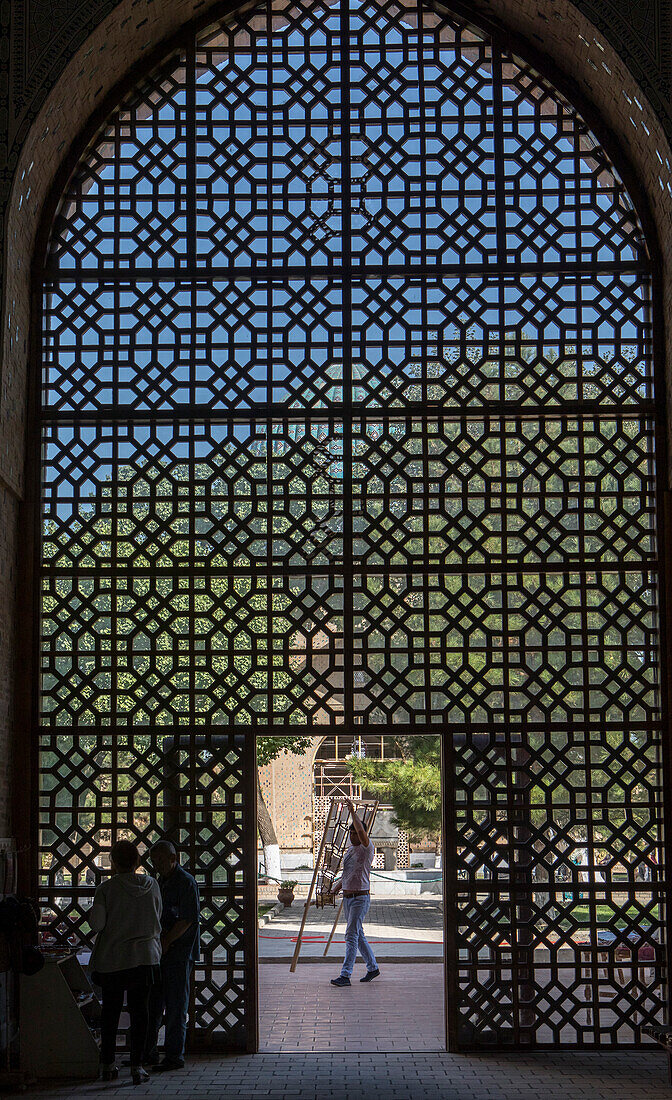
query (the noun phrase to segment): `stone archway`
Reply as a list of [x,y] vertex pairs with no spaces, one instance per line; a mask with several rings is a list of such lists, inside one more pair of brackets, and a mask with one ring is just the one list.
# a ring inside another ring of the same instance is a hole
[[[495,771],[496,769],[496,764],[492,764],[492,760],[496,760],[500,754],[500,750],[501,749],[497,748],[494,750],[494,754],[492,754],[492,759],[490,762],[490,764]],[[516,760],[516,766],[513,771],[520,771],[524,770],[522,766],[525,762],[517,759]],[[474,749],[479,749],[480,752],[480,747],[474,744]],[[207,747],[207,751],[209,752],[211,751],[211,747]],[[26,187],[28,187],[28,183],[26,183]],[[27,198],[27,191],[25,196]],[[515,827],[518,828],[518,826]]]

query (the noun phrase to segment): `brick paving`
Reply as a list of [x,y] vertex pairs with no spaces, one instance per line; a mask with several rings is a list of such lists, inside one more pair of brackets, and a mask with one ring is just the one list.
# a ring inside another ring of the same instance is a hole
[[155,1097],[164,1100],[260,1100],[355,1100],[362,1097],[366,1100],[670,1100],[672,1092],[666,1080],[666,1059],[662,1053],[539,1053],[531,1054],[477,1055],[419,1054],[269,1054],[191,1060],[182,1072],[152,1078],[148,1084],[132,1089],[127,1075],[111,1086],[93,1083],[61,1085],[23,1093],[24,1100],[52,1100]]
[[[309,909],[298,967],[293,975],[288,969],[304,909],[301,901],[286,909],[259,932],[259,1022],[260,1050],[268,1052],[352,1052],[445,1051],[443,967],[443,920],[442,899],[398,898],[374,898],[364,927],[381,966],[381,977],[368,985],[358,982],[366,970],[358,958],[350,989],[334,989],[329,980],[339,974],[343,951],[344,922],[342,918],[326,959],[323,952],[336,914],[336,908]],[[411,958],[424,960],[411,964]]]
[[[364,926],[385,975],[388,1018],[376,1009],[379,1002],[372,993],[371,1015],[357,1015],[357,1050],[371,1052],[395,1051],[402,1048],[423,1051],[445,1049],[441,983],[443,946],[442,898],[397,897],[374,898]],[[326,957],[323,952],[337,910],[310,908],[298,967],[293,983],[288,970],[304,906],[296,901],[259,932],[260,964],[278,989],[274,996],[262,1004],[260,1019],[261,1048],[276,1051],[287,1049],[303,1051],[334,1050],[343,1043],[341,1022],[329,993],[329,978],[338,974],[343,953],[343,920]],[[609,981],[607,971],[598,969],[600,984],[596,998],[580,956],[573,949],[560,950],[556,970],[550,973],[548,948],[535,949],[535,977],[541,989],[559,982],[567,986],[567,1015],[560,1031],[562,1041],[569,1043],[576,1041],[575,1025],[590,1028],[599,1004],[599,1028],[613,1032],[618,1042],[629,1044],[632,1040],[631,1021],[617,1017],[611,1003],[623,1007],[623,984],[633,976],[627,969],[614,971],[614,981]],[[423,1029],[415,1029],[402,1023],[405,1004],[416,1001],[423,1007]],[[537,1042],[552,1045],[558,1040],[552,1028],[541,1023],[536,1030]],[[636,969],[634,978],[647,986],[655,978],[653,967]],[[661,1009],[651,999],[646,1006],[647,1019],[663,1023]],[[274,1000],[283,1003],[290,999],[294,1005],[292,1019],[273,1009]],[[414,975],[426,976],[419,990]],[[327,969],[320,977],[318,963]],[[310,970],[300,978],[306,965]]]
[[330,985],[330,979],[340,974],[340,963],[330,967],[319,963],[300,963],[292,975],[287,965],[268,963],[259,965],[259,1018],[260,1050],[267,1052],[287,1052],[347,1051],[353,1052],[445,1051],[443,988],[443,966],[441,962],[417,964],[392,963],[386,967],[381,963],[381,977],[368,984],[360,984],[359,979],[366,971],[358,960],[350,988],[338,989]]
[[[441,902],[398,898],[373,901],[370,923],[380,934],[392,931],[402,953],[381,967],[381,978],[362,986],[357,980],[365,970],[359,960],[351,989],[334,989],[328,981],[340,971],[340,946],[325,960],[304,955],[294,975],[290,975],[288,959],[278,955],[259,960],[260,1053],[252,1056],[190,1058],[184,1072],[153,1077],[148,1084],[132,1089],[128,1070],[122,1069],[119,1081],[108,1086],[98,1082],[51,1084],[21,1094],[28,1100],[93,1100],[131,1096],[179,1100],[225,1100],[356,1100],[483,1100],[672,1100],[665,1055],[654,1047],[650,1052],[547,1052],[455,1055],[445,1053],[443,1014],[443,968],[440,957],[410,963],[411,941],[421,936],[441,950]],[[312,910],[309,928],[318,935],[322,920],[330,929],[334,912]],[[277,931],[297,929],[303,906],[285,912]]]

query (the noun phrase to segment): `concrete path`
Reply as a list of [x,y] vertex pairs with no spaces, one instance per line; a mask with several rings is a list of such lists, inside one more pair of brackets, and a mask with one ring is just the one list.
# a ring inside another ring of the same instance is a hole
[[[441,959],[443,955],[443,911],[441,898],[394,897],[390,898],[373,898],[365,924],[365,932],[379,960]],[[259,961],[292,958],[305,905],[297,898],[293,904],[259,931]],[[321,960],[338,909],[331,907],[320,909],[310,906],[300,954],[300,959]],[[344,920],[342,915],[326,960],[335,963],[342,958],[344,937]]]
[[23,1093],[24,1100],[68,1100],[81,1097],[90,1100],[149,1097],[164,1100],[309,1100],[517,1100],[670,1100],[672,1092],[666,1081],[666,1059],[662,1053],[550,1053],[494,1055],[402,1054],[347,1054],[293,1055],[263,1054],[254,1056],[190,1060],[187,1070],[152,1078],[148,1085],[133,1088],[127,1075],[113,1085],[89,1083],[59,1086]]

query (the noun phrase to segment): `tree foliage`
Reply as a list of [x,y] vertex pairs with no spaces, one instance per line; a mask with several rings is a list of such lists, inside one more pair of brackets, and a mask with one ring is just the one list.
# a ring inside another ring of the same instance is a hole
[[277,758],[284,752],[297,755],[304,755],[308,750],[311,744],[312,738],[308,736],[292,735],[288,736],[264,736],[257,738],[257,763],[259,767],[265,766]]
[[395,825],[409,833],[410,839],[417,840],[426,837],[437,838],[441,831],[441,795],[440,740],[438,736],[418,735],[395,739],[400,759],[380,760],[353,758],[348,761],[349,770],[366,791],[393,807]]

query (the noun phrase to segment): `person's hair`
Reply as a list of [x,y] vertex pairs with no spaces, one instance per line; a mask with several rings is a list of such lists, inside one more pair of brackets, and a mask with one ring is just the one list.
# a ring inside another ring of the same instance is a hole
[[134,870],[139,862],[139,852],[137,846],[129,840],[119,840],[111,848],[110,855],[115,865],[120,871],[125,872]]
[[177,852],[173,843],[167,840],[158,840],[151,848],[149,853],[153,854],[162,852],[170,856],[177,858]]

